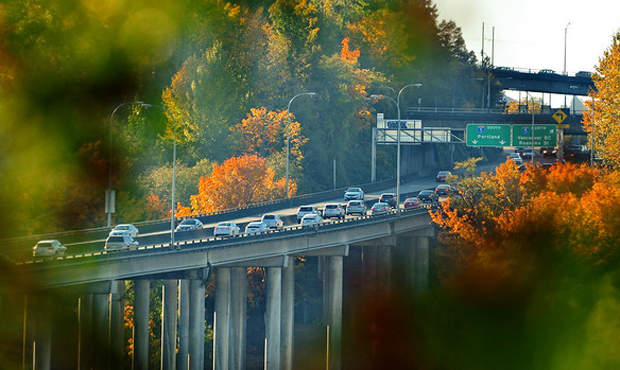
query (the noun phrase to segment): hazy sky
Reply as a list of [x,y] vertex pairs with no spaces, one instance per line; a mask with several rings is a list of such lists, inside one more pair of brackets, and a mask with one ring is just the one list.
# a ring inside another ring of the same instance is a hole
[[551,69],[561,73],[564,69],[564,46],[566,25],[570,22],[567,33],[566,52],[566,68],[567,72],[593,71],[604,51],[609,47],[614,33],[620,29],[620,0],[433,0],[439,11],[439,19],[454,20],[461,29],[469,50],[475,51],[479,59],[482,46],[482,23],[485,28],[485,54],[491,55],[492,27],[495,27],[494,65],[520,68]]

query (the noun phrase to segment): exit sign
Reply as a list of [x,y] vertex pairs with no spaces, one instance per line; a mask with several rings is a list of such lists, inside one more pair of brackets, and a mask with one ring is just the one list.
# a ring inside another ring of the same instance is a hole
[[488,146],[495,147],[510,146],[511,132],[511,125],[493,124],[468,124],[466,127],[466,145],[471,146]]

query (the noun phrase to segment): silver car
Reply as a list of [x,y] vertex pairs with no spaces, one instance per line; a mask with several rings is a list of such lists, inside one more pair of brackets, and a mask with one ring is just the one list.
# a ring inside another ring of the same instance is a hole
[[66,251],[66,247],[57,240],[42,240],[37,243],[35,247],[33,247],[33,258],[51,257],[55,258],[56,257],[64,256]]
[[279,229],[283,227],[283,222],[279,215],[277,214],[266,214],[262,216],[261,222],[271,229]]
[[132,250],[138,249],[139,242],[134,239],[131,235],[127,234],[122,234],[120,235],[110,235],[106,240],[104,246],[104,250],[107,251]]
[[230,237],[234,236],[239,235],[240,231],[240,229],[235,222],[220,222],[214,229],[214,236],[226,236]]
[[119,224],[113,229],[111,231],[109,235],[111,236],[122,235],[129,235],[134,238],[137,238],[139,234],[139,230],[132,224]]
[[367,208],[363,200],[352,200],[347,203],[346,210],[346,214],[349,215],[355,214],[366,215],[367,211]]
[[264,223],[260,222],[251,222],[246,226],[245,231],[246,234],[255,234],[264,232],[269,230],[269,229]]

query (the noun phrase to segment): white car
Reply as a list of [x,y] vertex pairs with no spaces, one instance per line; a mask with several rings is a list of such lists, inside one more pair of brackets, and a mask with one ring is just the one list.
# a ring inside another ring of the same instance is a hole
[[198,219],[185,219],[176,227],[175,231],[186,231],[191,230],[202,229],[203,227],[203,223]]
[[360,200],[352,200],[347,203],[346,210],[346,214],[349,215],[355,214],[359,214],[363,216],[367,214],[367,208],[364,202]]
[[129,235],[134,238],[137,238],[139,234],[139,230],[132,224],[119,224],[114,229],[113,228],[109,234],[110,236],[123,235]]
[[261,222],[271,229],[279,229],[283,227],[283,222],[279,215],[277,214],[266,214],[262,216]]
[[104,246],[104,250],[107,251],[130,250],[134,250],[138,248],[139,242],[134,240],[132,236],[128,234],[121,234],[119,235],[110,235],[106,240]]
[[361,188],[352,187],[347,189],[344,194],[344,199],[345,201],[352,200],[363,200],[364,198],[364,193]]
[[245,231],[246,234],[255,234],[264,232],[269,230],[269,227],[262,222],[258,221],[259,222],[251,222],[246,226]]
[[316,214],[308,214],[304,215],[301,221],[301,226],[306,226],[317,225],[321,223],[322,219],[320,215]]
[[240,231],[240,229],[235,222],[220,222],[214,229],[214,236],[226,236],[230,237],[234,236],[239,235]]
[[303,217],[308,214],[312,214],[321,215],[321,213],[316,206],[301,206],[298,208],[297,215],[297,222],[300,223]]
[[57,240],[42,240],[37,243],[33,249],[33,258],[48,257],[53,257],[53,258],[57,257],[64,256],[66,251],[66,247]]
[[507,158],[514,161],[516,165],[520,165],[523,164],[523,160],[519,153],[510,153],[509,157]]
[[325,205],[323,212],[323,218],[326,219],[334,217],[340,219],[344,219],[345,217],[345,211],[343,207],[339,204],[335,203],[329,203]]

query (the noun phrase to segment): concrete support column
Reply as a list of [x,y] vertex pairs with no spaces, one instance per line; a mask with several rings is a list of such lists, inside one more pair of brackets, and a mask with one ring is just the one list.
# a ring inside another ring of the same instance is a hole
[[230,340],[229,336],[230,330],[230,322],[231,268],[217,268],[215,272],[216,286],[215,296],[214,331],[214,347],[213,366],[214,370],[224,370],[229,369],[230,349]]
[[205,286],[203,280],[199,279],[191,279],[190,284],[189,331],[189,370],[200,370],[204,369],[204,347],[205,315]]
[[111,296],[110,311],[110,330],[109,346],[111,351],[110,361],[111,361],[110,369],[117,369],[122,368],[123,364],[125,337],[124,339],[124,305],[125,281],[116,281],[116,288]]
[[267,285],[266,320],[265,331],[266,329],[265,370],[280,370],[281,354],[280,350],[281,324],[282,290],[282,267],[269,267],[267,270]]
[[377,290],[378,273],[377,268],[377,262],[378,246],[363,246],[362,249],[362,271],[363,285],[368,287],[368,291],[372,292]]
[[35,331],[33,346],[33,370],[51,370],[51,355],[52,333],[52,326],[53,316],[52,312],[53,308],[47,299],[36,299],[38,309],[36,314]]
[[329,288],[328,292],[330,305],[329,306],[329,319],[328,323],[329,327],[329,334],[328,361],[330,370],[339,370],[341,367],[342,345],[342,315],[343,293],[343,256],[331,256],[329,259]]
[[162,288],[162,324],[161,347],[161,370],[176,370],[176,360],[177,308],[178,286],[178,280],[164,280]]
[[281,310],[282,324],[282,333],[281,337],[282,343],[282,369],[287,370],[293,370],[294,336],[294,311],[295,289],[295,257],[287,256],[288,261],[282,272],[282,306]]
[[149,295],[150,289],[150,280],[135,280],[134,313],[134,370],[148,370],[149,364],[149,313],[150,299]]
[[416,267],[416,293],[419,294],[427,290],[429,283],[429,237],[418,237],[416,243],[416,261],[415,259]]
[[94,365],[96,368],[105,369],[109,368],[110,360],[109,353],[109,304],[110,294],[96,293],[98,294],[93,294],[93,329],[93,335],[92,337],[94,346],[90,354],[93,359]]
[[179,341],[177,363],[178,370],[188,370],[189,337],[190,296],[190,284],[188,279],[179,280],[179,322],[178,326],[179,330]]
[[393,247],[389,245],[386,245],[378,247],[377,252],[377,262],[378,266],[377,270],[378,274],[379,289],[383,292],[391,292],[392,263],[392,257]]
[[246,330],[247,294],[247,268],[231,268],[230,318],[229,345],[230,345],[229,356],[229,368],[236,370],[241,370],[245,369]]
[[95,334],[93,328],[93,294],[83,294],[80,299],[79,327],[78,360],[78,369],[88,369],[93,368],[93,354],[96,348],[94,341]]

